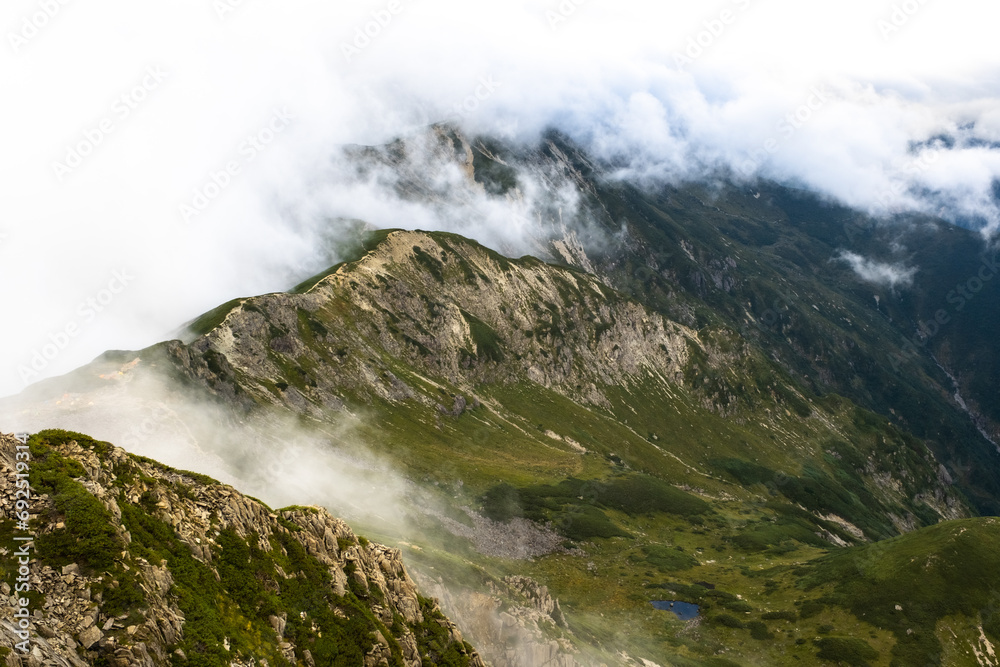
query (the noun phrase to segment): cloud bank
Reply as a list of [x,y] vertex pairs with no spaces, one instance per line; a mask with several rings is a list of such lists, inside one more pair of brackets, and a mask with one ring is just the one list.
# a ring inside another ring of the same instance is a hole
[[[180,0],[161,6],[117,0],[84,3],[11,0],[0,11],[0,82],[10,102],[0,109],[6,142],[0,162],[0,304],[8,321],[0,370],[0,395],[14,393],[33,380],[68,371],[109,348],[139,348],[172,335],[179,324],[231,298],[286,288],[337,259],[328,239],[329,220],[343,215],[385,225],[460,230],[496,247],[515,246],[531,235],[542,199],[571,213],[575,194],[534,174],[525,200],[504,202],[471,196],[457,210],[443,200],[420,207],[383,195],[384,177],[362,187],[348,180],[332,158],[343,144],[380,144],[435,122],[451,119],[467,130],[530,143],[555,126],[614,166],[617,177],[641,180],[694,179],[723,171],[739,179],[768,178],[799,185],[883,217],[912,208],[991,232],[999,226],[996,185],[1000,176],[1000,59],[991,45],[1000,7],[990,1],[958,0],[948,3],[851,0],[827,5],[786,0],[726,0],[710,3],[567,0],[486,3],[451,0],[289,0]],[[440,174],[442,192],[452,192],[456,174]]]

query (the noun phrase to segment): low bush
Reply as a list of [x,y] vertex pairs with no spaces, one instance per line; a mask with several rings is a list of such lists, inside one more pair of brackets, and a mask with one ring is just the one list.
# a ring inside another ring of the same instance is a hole
[[784,620],[792,622],[798,620],[798,616],[794,612],[788,611],[776,611],[772,612],[767,612],[761,615],[762,620]]
[[742,629],[746,627],[744,623],[734,616],[727,614],[720,614],[711,618],[711,622],[714,624],[737,629]]
[[880,654],[864,640],[853,638],[830,637],[817,640],[815,643],[820,650],[816,657],[838,664],[845,664],[854,667],[868,667],[872,661],[878,660]]
[[750,631],[751,638],[758,640],[769,640],[774,639],[774,634],[769,631],[767,625],[761,621],[752,621],[746,624],[746,626]]
[[675,548],[658,545],[651,545],[641,548],[645,555],[645,561],[659,569],[662,572],[670,572],[686,570],[698,565],[698,561],[689,555]]

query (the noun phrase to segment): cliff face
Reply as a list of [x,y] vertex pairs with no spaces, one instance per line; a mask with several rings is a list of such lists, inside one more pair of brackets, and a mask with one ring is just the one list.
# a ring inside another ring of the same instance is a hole
[[[357,537],[345,523],[320,509],[300,507],[277,511],[201,475],[177,471],[78,434],[48,430],[30,440],[31,532],[28,592],[13,590],[20,565],[13,536],[27,534],[15,525],[18,440],[0,435],[0,494],[3,498],[0,617],[0,654],[8,665],[198,665],[330,665],[359,666],[484,665],[434,601],[421,597],[403,565],[400,552]],[[26,600],[31,623],[29,646],[20,645],[16,614]]]

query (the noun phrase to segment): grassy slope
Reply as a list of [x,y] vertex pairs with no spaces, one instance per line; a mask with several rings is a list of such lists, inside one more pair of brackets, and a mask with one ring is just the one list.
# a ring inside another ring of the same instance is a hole
[[[978,268],[981,246],[972,233],[938,226],[936,232],[918,228],[908,232],[877,227],[853,211],[824,204],[814,198],[765,183],[759,201],[735,186],[713,191],[693,186],[650,194],[625,185],[601,186],[599,201],[611,220],[627,219],[641,240],[638,251],[610,255],[607,269],[619,287],[638,300],[682,321],[688,316],[698,326],[723,325],[737,331],[757,348],[766,351],[810,394],[838,393],[889,418],[928,442],[983,513],[1000,513],[1000,468],[995,448],[983,439],[952,399],[951,383],[925,349],[899,363],[906,341],[938,309],[947,309],[952,320],[928,347],[961,374],[968,397],[996,422],[1000,413],[993,388],[998,380],[992,334],[998,315],[995,296],[1000,280],[988,282],[983,292],[960,313],[946,302],[947,290]],[[913,288],[896,290],[861,282],[844,262],[833,261],[844,249],[886,261],[920,267]],[[882,257],[894,243],[913,250],[896,257]],[[726,289],[712,284],[711,273],[732,279]],[[718,266],[726,257],[734,260],[738,267],[727,272]],[[685,243],[692,249],[693,259],[679,248]]]

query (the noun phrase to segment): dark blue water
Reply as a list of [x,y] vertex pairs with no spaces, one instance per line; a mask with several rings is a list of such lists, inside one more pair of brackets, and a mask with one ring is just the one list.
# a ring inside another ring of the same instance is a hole
[[677,601],[652,601],[652,605],[657,609],[673,612],[679,619],[685,621],[695,619],[699,613],[699,606],[694,604]]

